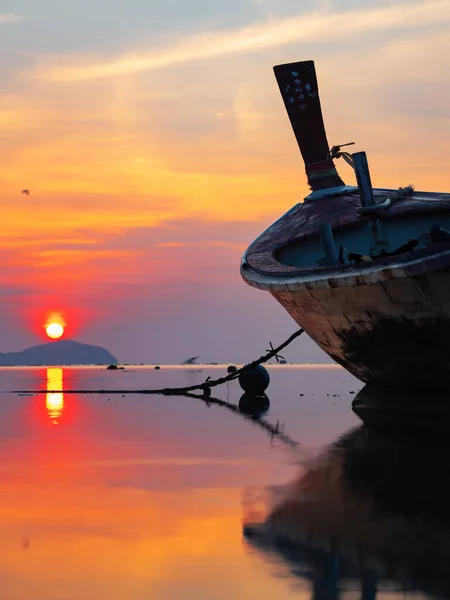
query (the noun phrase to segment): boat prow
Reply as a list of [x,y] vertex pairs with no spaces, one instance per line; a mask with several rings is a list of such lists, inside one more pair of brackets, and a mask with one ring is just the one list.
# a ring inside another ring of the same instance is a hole
[[[246,251],[241,266],[242,277],[249,285],[270,292],[294,319],[327,354],[362,381],[394,386],[447,386],[450,375],[450,194],[415,191],[411,186],[394,190],[372,188],[366,155],[362,152],[349,154],[337,146],[329,149],[323,124],[313,61],[275,67],[275,72],[288,114],[306,166],[306,172],[312,192],[260,235]],[[338,174],[333,159],[343,157],[354,167],[357,186],[346,186]]]

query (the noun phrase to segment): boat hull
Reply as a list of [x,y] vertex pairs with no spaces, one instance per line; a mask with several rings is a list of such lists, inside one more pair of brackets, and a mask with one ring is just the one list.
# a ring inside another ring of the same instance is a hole
[[378,282],[364,283],[364,277],[360,278],[359,284],[349,287],[335,287],[331,285],[315,289],[311,287],[283,291],[271,288],[271,293],[293,318],[328,355],[363,382],[375,382],[390,386],[448,387],[450,380],[450,267],[409,276],[404,271],[399,273],[400,277],[384,279],[380,277]]
[[[395,201],[391,207],[373,221],[358,212],[358,199],[351,193],[305,202],[294,207],[273,224],[253,242],[243,257],[240,274],[250,286],[270,292],[291,316],[328,355],[363,382],[373,382],[389,386],[446,388],[450,381],[450,239],[429,242],[421,247],[408,249],[407,240],[438,226],[450,228],[450,194],[415,192]],[[311,252],[321,226],[325,222],[329,224],[337,240],[341,235],[341,244],[348,248],[358,247],[359,240],[370,244],[390,241],[390,253],[357,263],[319,266]],[[395,193],[384,190],[374,190],[377,202],[382,204],[387,196],[395,197]],[[401,252],[391,252],[396,245]]]

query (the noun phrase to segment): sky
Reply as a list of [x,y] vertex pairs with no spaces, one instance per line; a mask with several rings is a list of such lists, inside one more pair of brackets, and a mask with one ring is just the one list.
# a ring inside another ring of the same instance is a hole
[[[303,165],[271,69],[276,64],[311,59],[316,63],[322,106],[330,145],[355,141],[355,150],[367,151],[374,187],[397,187],[412,184],[419,190],[450,191],[450,0],[401,1],[333,0],[189,0],[131,0],[113,3],[108,0],[0,0],[0,252],[1,352],[17,351],[46,341],[44,325],[51,318],[65,322],[67,338],[106,347],[122,363],[175,363],[197,354],[203,362],[247,362],[265,353],[269,343],[280,344],[298,327],[269,294],[246,286],[239,274],[241,256],[255,237],[308,193]],[[319,362],[328,358],[305,336],[284,352],[288,361]],[[346,184],[355,181],[347,166],[337,163]]]

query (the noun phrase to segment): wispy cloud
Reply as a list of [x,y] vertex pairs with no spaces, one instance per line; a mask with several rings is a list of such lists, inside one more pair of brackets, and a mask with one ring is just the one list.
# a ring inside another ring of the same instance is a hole
[[0,24],[2,24],[20,21],[21,17],[12,13],[0,13]]
[[450,22],[450,0],[432,0],[428,2],[412,4],[408,2],[400,3],[383,8],[375,8],[361,9],[350,12],[341,12],[324,10],[298,15],[284,19],[252,24],[239,29],[210,32],[185,38],[183,42],[142,53],[128,54],[100,62],[90,55],[80,60],[78,56],[67,61],[63,59],[59,63],[41,70],[38,74],[44,79],[67,82],[112,77],[159,69],[174,65],[236,53],[254,51],[287,44],[336,40],[355,34],[362,35],[370,32],[389,31],[400,28],[405,29]]
[[154,246],[160,248],[185,248],[192,247],[190,248],[207,247],[226,248],[238,250],[240,252],[245,251],[246,244],[244,243],[241,244],[222,241],[203,241],[199,242],[171,242],[159,243]]

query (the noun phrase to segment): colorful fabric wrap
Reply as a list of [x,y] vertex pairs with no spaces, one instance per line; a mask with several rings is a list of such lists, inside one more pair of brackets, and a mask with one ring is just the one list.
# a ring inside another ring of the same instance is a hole
[[339,176],[333,162],[331,159],[326,159],[326,160],[306,165],[306,172],[308,180],[312,180],[332,176]]

